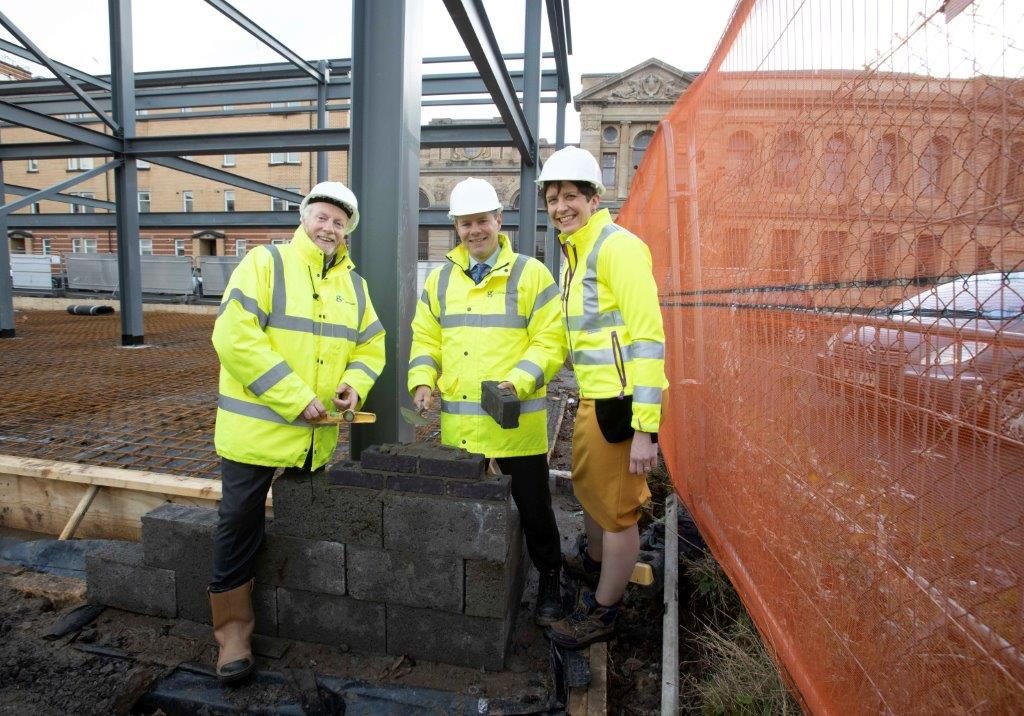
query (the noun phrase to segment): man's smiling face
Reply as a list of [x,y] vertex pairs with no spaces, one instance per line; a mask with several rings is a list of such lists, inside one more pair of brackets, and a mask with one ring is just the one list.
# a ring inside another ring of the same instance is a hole
[[328,202],[315,202],[308,205],[301,219],[301,223],[307,234],[320,249],[329,257],[334,255],[345,240],[345,229],[350,218],[349,214],[340,207]]
[[474,214],[456,217],[454,221],[457,233],[461,241],[474,260],[482,262],[489,258],[497,249],[499,244],[498,234],[501,227],[500,212],[481,212]]

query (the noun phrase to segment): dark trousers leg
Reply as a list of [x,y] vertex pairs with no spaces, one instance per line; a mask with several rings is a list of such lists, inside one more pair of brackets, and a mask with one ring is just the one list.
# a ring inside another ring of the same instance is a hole
[[277,468],[244,464],[222,458],[222,496],[218,510],[219,518],[214,537],[213,556],[213,573],[209,591],[216,592],[228,591],[245,583],[254,576],[257,553],[263,541],[265,524],[265,501]]
[[561,561],[560,539],[551,503],[549,483],[549,471],[546,454],[530,456],[501,458],[495,459],[500,470],[511,477],[511,491],[519,512],[531,560],[540,572],[545,572],[558,568]]

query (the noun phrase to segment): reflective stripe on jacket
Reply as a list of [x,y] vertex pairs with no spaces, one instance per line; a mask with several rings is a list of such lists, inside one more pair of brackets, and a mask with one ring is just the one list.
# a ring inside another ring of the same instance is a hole
[[[492,271],[477,286],[467,274],[470,256],[461,244],[448,254],[449,263],[429,273],[413,319],[408,381],[410,394],[420,385],[439,389],[442,399],[441,442],[495,458],[547,454],[546,383],[558,372],[565,359],[565,338],[561,323],[557,288],[549,271],[538,260],[514,253],[506,235],[499,235],[500,251]],[[511,381],[522,401],[519,428],[503,429],[481,408],[481,381]]]
[[587,224],[571,235],[559,235],[565,257],[561,275],[562,304],[570,354],[582,398],[594,399],[633,395],[632,427],[643,432],[656,432],[660,424],[662,393],[668,385],[664,369],[665,340],[656,284],[653,277],[651,254],[646,244],[633,234],[613,223],[607,209],[593,213]]
[[311,444],[313,448],[313,470],[327,463],[337,446],[338,426],[312,426],[300,416],[314,396],[333,412],[332,399],[342,381],[354,387],[363,402],[385,364],[384,331],[374,311],[364,280],[357,274],[344,246],[331,267],[323,271],[323,254],[300,225],[288,245],[258,246],[248,253],[230,277],[211,338],[221,363],[215,443],[219,456],[253,465],[302,467]]

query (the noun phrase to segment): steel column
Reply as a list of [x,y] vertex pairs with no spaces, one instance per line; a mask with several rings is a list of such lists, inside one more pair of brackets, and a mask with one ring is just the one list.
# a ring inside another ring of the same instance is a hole
[[526,122],[528,139],[531,143],[529,158],[521,156],[520,183],[520,215],[525,218],[518,229],[518,252],[531,257],[536,256],[536,221],[530,219],[537,215],[537,189],[535,184],[539,163],[537,139],[539,132],[541,33],[542,0],[525,0],[524,42],[524,69],[523,110]]
[[354,459],[368,445],[413,440],[413,428],[400,419],[399,406],[411,404],[406,385],[411,332],[410,325],[416,298],[416,251],[420,136],[421,66],[420,27],[421,3],[416,0],[355,0],[353,6],[351,146],[349,160],[350,182],[359,200],[362,220],[352,243],[357,269],[366,279],[376,311],[386,331],[387,364],[369,398],[367,409],[377,413],[377,423],[352,428],[351,451]]
[[[319,70],[322,76],[322,80],[318,84],[317,119],[317,128],[322,130],[327,128],[328,124],[327,107],[327,91],[330,80],[330,68],[327,60],[321,60],[319,64]],[[317,152],[317,183],[328,180],[328,155],[326,150],[322,149]]]
[[[15,329],[13,305],[13,283],[11,272],[10,246],[8,236],[8,214],[0,212],[0,338],[15,338]],[[0,161],[0,202],[6,197],[6,189],[3,176],[3,165]]]
[[[141,281],[141,262],[138,240],[139,229],[137,167],[134,155],[125,156],[124,163],[115,169],[115,177],[119,291],[122,330],[121,343],[125,346],[142,345],[144,341]],[[121,127],[122,139],[126,144],[135,134],[135,109],[131,7],[131,0],[109,0],[109,27],[113,112],[116,124]]]

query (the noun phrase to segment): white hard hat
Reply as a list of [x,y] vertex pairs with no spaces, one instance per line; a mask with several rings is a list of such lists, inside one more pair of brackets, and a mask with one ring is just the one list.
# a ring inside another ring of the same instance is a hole
[[492,185],[484,180],[471,177],[460,182],[453,188],[450,198],[450,208],[448,214],[449,219],[453,219],[459,216],[466,216],[484,212],[499,211],[503,208]]
[[539,187],[543,187],[544,183],[550,181],[567,181],[585,182],[595,186],[599,195],[606,191],[602,182],[601,171],[596,160],[589,152],[574,146],[567,146],[555,152],[545,161],[541,173],[535,182]]
[[345,210],[350,216],[346,226],[345,234],[351,234],[355,229],[359,221],[358,203],[355,195],[350,189],[340,182],[325,181],[316,185],[302,201],[300,205],[300,213],[304,212],[309,203],[322,202],[331,203]]

